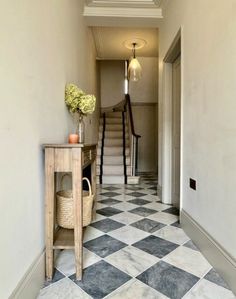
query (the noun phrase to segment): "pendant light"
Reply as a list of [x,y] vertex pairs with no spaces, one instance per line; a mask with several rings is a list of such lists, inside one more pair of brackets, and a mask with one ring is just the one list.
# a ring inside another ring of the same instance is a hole
[[142,69],[140,64],[136,57],[136,52],[135,54],[136,48],[137,43],[132,43],[133,47],[132,49],[133,55],[133,56],[129,64],[128,70],[129,80],[134,81],[138,81],[142,76]]

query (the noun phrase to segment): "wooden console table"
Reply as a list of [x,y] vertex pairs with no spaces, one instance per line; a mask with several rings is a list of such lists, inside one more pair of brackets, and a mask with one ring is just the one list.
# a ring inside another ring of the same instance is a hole
[[[45,215],[46,261],[46,277],[48,280],[52,280],[54,266],[53,265],[53,260],[54,256],[53,251],[56,249],[74,249],[75,253],[76,277],[79,281],[82,277],[83,261],[83,235],[82,214],[83,210],[82,199],[82,181],[83,169],[90,165],[91,165],[91,181],[93,193],[96,194],[96,145],[72,144],[47,144],[43,145],[45,152]],[[73,230],[66,229],[56,226],[55,217],[55,211],[56,201],[55,196],[56,192],[55,179],[55,172],[72,172],[72,183],[74,203],[74,217],[75,225]]]

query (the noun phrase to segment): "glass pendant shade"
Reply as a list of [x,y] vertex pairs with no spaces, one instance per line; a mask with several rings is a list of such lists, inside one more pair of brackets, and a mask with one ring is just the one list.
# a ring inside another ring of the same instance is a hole
[[141,66],[139,62],[136,58],[132,58],[129,64],[128,70],[129,80],[134,81],[138,81],[142,76],[142,70]]

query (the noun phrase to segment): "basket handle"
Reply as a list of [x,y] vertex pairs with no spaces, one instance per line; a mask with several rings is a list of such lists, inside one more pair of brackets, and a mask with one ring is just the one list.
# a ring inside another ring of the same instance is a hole
[[88,178],[84,177],[82,180],[87,182],[89,189],[89,196],[93,195],[92,194],[92,191],[90,181],[89,182]]
[[62,191],[63,187],[63,182],[65,177],[67,176],[71,178],[71,175],[67,173],[63,174],[61,177],[60,184],[60,188]]

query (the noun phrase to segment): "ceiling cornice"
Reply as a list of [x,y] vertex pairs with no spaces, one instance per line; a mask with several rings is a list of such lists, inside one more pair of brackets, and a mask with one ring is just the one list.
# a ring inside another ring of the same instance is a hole
[[87,6],[100,7],[134,7],[139,8],[137,7],[144,8],[159,8],[161,5],[163,1],[164,0],[87,0],[86,2]]
[[99,7],[85,6],[84,9],[84,16],[87,17],[116,17],[137,18],[152,18],[157,19],[162,18],[162,9],[158,8],[131,8],[125,7],[127,8],[113,7]]

